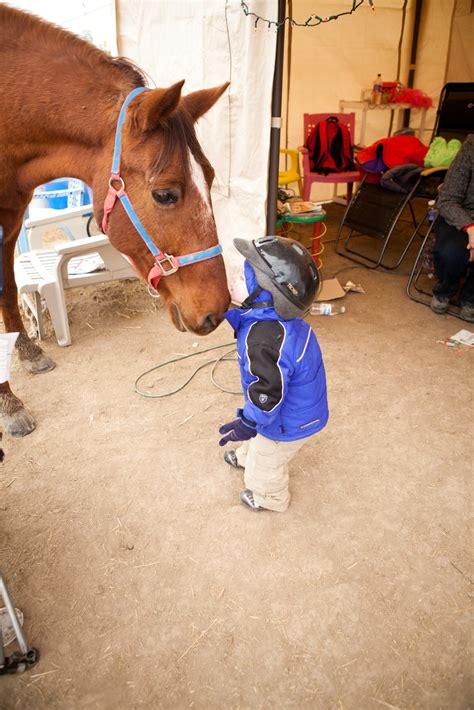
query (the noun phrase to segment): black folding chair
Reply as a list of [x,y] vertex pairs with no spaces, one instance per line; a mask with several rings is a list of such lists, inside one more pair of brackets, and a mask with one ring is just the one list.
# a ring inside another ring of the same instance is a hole
[[[446,169],[432,170],[422,172],[420,178],[406,194],[392,192],[378,185],[369,183],[365,176],[347,208],[339,227],[335,244],[335,252],[372,269],[382,267],[389,270],[398,268],[426,221],[428,211],[427,206],[419,219],[415,216],[414,203],[416,198],[435,199],[437,195],[437,190],[444,178]],[[442,88],[433,136],[441,136],[447,139],[458,138],[462,140],[474,129],[474,81],[464,83],[448,83]],[[398,253],[390,256],[387,251],[394,241],[393,237],[406,209],[410,213],[414,228],[411,235],[402,239],[397,242]]]
[[[406,292],[410,299],[418,303],[430,306],[433,294],[432,290],[432,286],[436,279],[435,271],[433,261],[433,251],[435,239],[434,228],[436,220],[430,223],[412,268],[406,287]],[[459,302],[456,302],[456,297],[453,304],[451,301],[449,307],[446,313],[455,317],[461,318]]]
[[431,298],[433,294],[430,283],[435,277],[432,254],[435,236],[433,230],[435,222],[431,222],[421,245],[408,280],[406,290],[408,296],[413,300],[419,303],[430,305]]
[[[381,187],[377,184],[368,183],[365,175],[359,188],[346,210],[338,230],[335,245],[336,252],[364,265],[368,268],[374,269],[380,266],[389,270],[396,269],[400,265],[420,230],[426,216],[426,211],[421,219],[417,219],[411,201],[415,194],[420,182],[421,178],[417,179],[408,193],[395,192]],[[384,257],[390,245],[391,239],[399,223],[400,219],[407,207],[410,212],[414,230],[405,242],[399,255],[384,261]],[[358,250],[350,244],[358,240]],[[342,247],[338,244],[343,237]]]
[[469,133],[474,133],[474,82],[449,82],[443,88],[440,97],[433,134],[433,138],[437,136],[441,136],[448,140],[454,138],[463,141]]

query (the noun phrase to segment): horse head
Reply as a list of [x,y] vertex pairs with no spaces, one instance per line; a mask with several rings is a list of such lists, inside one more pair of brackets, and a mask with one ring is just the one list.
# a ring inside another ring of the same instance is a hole
[[[219,244],[211,202],[210,189],[215,173],[202,151],[194,131],[194,122],[210,109],[229,84],[181,96],[182,81],[166,89],[147,90],[134,97],[127,108],[121,132],[120,181],[151,243],[151,249],[155,246],[164,254],[176,257],[206,250]],[[229,303],[229,296],[223,259],[220,254],[172,271],[160,278],[156,288],[169,309],[174,325],[181,330],[188,329],[202,335],[209,333],[218,326]],[[122,206],[117,204],[110,212],[107,229],[111,244],[130,259],[141,277],[146,281],[156,260]],[[110,142],[104,151],[104,160],[94,178],[93,187],[96,218],[102,223],[104,200],[110,176],[110,160],[114,145]]]

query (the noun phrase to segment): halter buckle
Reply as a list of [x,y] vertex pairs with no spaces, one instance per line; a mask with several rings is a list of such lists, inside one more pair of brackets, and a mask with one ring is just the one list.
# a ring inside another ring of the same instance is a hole
[[[120,192],[125,190],[125,184],[123,179],[120,175],[112,174],[110,178],[109,179],[109,189],[113,190],[116,192]],[[113,183],[115,183],[118,182],[120,186],[119,188],[116,188]]]
[[[168,276],[177,272],[179,267],[176,261],[174,256],[165,253],[162,259],[155,258],[155,262],[157,266],[161,269],[161,276]],[[168,264],[165,269],[164,264]]]

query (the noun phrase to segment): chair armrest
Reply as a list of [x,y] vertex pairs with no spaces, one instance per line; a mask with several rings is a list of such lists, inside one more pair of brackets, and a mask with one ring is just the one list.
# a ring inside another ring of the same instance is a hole
[[97,235],[99,236],[89,237],[69,242],[64,242],[54,245],[54,248],[58,255],[73,254],[78,253],[93,252],[98,248],[110,244],[108,237],[105,235]]
[[299,153],[302,155],[303,173],[303,179],[307,175],[309,175],[311,171],[310,158],[311,152],[304,146],[299,146],[298,149]]
[[436,166],[434,167],[425,169],[419,174],[423,177],[438,173],[444,173],[450,168],[443,166]]
[[28,229],[45,225],[66,222],[70,219],[76,217],[80,217],[84,215],[93,213],[93,206],[90,204],[74,208],[67,208],[63,210],[57,210],[57,214],[52,215],[35,219],[25,219],[25,228]]

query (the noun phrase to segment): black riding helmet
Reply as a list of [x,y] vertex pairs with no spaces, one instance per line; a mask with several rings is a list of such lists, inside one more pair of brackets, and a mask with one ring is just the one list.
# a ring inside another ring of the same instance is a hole
[[317,295],[321,286],[319,272],[309,251],[296,241],[288,238],[273,236],[267,236],[253,241],[238,238],[233,241],[235,247],[247,260],[255,270],[258,284],[272,294],[274,307],[282,319],[287,320],[306,314]]

